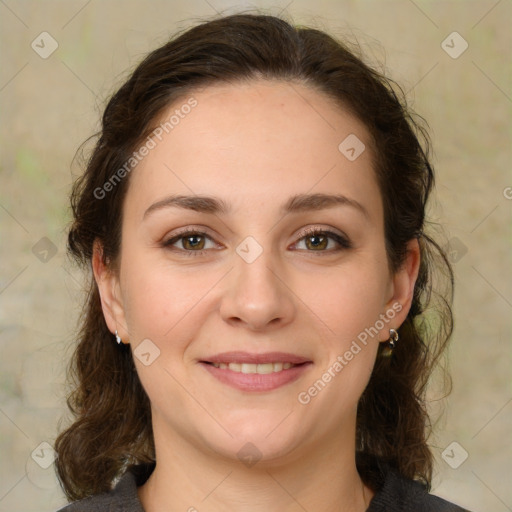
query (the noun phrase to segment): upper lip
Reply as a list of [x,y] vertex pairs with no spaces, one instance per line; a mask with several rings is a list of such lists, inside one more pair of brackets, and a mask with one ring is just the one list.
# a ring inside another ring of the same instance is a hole
[[202,360],[200,362],[219,363],[239,363],[260,364],[280,362],[285,363],[300,364],[312,361],[295,354],[280,352],[272,352],[257,354],[239,351],[232,351],[216,354]]

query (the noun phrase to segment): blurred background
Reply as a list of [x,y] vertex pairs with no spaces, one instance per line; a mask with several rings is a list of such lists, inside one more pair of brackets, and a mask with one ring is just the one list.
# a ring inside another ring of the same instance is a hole
[[510,0],[455,1],[371,0],[289,0],[234,2],[225,0],[139,1],[70,0],[66,1],[0,0],[0,154],[0,511],[51,512],[66,503],[55,476],[52,447],[60,421],[66,422],[65,368],[75,342],[75,331],[82,298],[83,276],[65,257],[66,229],[70,219],[68,200],[71,182],[81,170],[72,160],[80,144],[96,131],[106,101],[146,52],[165,42],[173,33],[213,16],[257,8],[268,14],[281,15],[292,22],[325,30],[339,38],[357,39],[370,62],[383,67],[407,92],[410,103],[431,125],[438,187],[430,211],[431,219],[446,229],[445,241],[456,272],[455,329],[448,360],[454,387],[448,399],[432,404],[435,411],[443,414],[430,441],[437,460],[433,492],[477,512],[512,510],[511,463],[512,392],[511,383],[512,254],[511,88],[512,4]]

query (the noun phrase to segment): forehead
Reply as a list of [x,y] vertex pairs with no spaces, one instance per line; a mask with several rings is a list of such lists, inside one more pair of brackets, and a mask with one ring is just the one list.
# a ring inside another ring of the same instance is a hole
[[[369,135],[364,125],[346,108],[336,104],[333,100],[318,90],[303,84],[279,81],[255,80],[230,84],[220,83],[199,89],[175,102],[163,114],[159,120],[162,124],[183,107],[192,96],[198,105],[179,121],[180,125],[172,129],[176,146],[180,141],[180,135],[188,136],[191,130],[199,130],[196,135],[217,142],[230,140],[240,142],[243,137],[244,146],[253,146],[258,143],[270,143],[275,142],[282,147],[307,139],[311,143],[323,143],[337,150],[339,136],[351,130],[358,132],[362,138],[369,140]],[[305,148],[295,147],[295,154],[301,154],[309,144]]]
[[[323,93],[302,84],[276,81],[254,81],[245,83],[212,85],[195,91],[174,102],[155,123],[155,127],[167,127],[158,139],[153,137],[156,145],[138,165],[132,174],[128,194],[136,194],[137,203],[147,203],[171,193],[208,194],[238,200],[241,207],[247,198],[263,201],[306,192],[329,192],[333,189],[362,198],[378,192],[372,164],[370,136],[364,125],[348,111],[337,105]],[[347,138],[358,141],[365,149],[356,160],[350,160],[339,147]]]

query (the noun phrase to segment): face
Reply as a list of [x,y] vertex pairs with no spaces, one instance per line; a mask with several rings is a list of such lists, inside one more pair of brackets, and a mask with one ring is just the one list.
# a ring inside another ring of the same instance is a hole
[[[137,372],[151,402],[157,454],[162,444],[180,442],[206,453],[236,460],[241,449],[253,451],[265,462],[274,459],[291,460],[320,445],[354,446],[356,405],[371,375],[379,342],[389,338],[389,328],[396,328],[405,320],[417,271],[417,253],[413,247],[404,268],[392,276],[389,271],[385,247],[382,200],[372,166],[371,140],[363,124],[320,93],[300,84],[255,81],[249,84],[211,86],[192,95],[197,103],[150,151],[132,172],[124,206],[119,270],[114,275],[102,266],[96,246],[94,268],[108,327],[132,345]],[[187,101],[187,97],[164,113],[164,120]],[[339,144],[352,134],[357,137],[348,148]]]

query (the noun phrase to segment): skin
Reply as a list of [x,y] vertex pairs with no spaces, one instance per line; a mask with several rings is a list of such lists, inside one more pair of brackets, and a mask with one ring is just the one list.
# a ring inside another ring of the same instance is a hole
[[[419,251],[416,239],[410,242],[407,259],[398,273],[390,274],[385,248],[382,199],[372,167],[371,139],[364,125],[346,111],[334,106],[326,96],[304,85],[275,82],[255,81],[248,83],[210,86],[193,94],[199,104],[148,154],[132,173],[124,207],[119,268],[114,273],[101,262],[101,244],[95,244],[93,266],[106,322],[134,350],[146,338],[157,346],[161,354],[147,367],[135,356],[137,372],[151,402],[157,464],[152,476],[138,491],[146,512],[195,510],[213,512],[228,510],[298,512],[365,511],[374,492],[363,485],[355,466],[355,428],[357,403],[371,375],[379,342],[389,339],[389,327],[398,328],[407,316],[418,271]],[[313,362],[299,379],[272,391],[256,393],[236,390],[214,379],[197,361],[231,349],[257,353],[280,351],[302,355]],[[356,336],[374,323],[395,304],[403,307],[321,391],[306,405],[299,403],[298,394],[308,389],[351,345]],[[368,215],[349,205],[283,215],[279,209],[291,196],[303,193],[342,194],[362,205]],[[230,214],[211,214],[172,207],[156,209],[144,217],[144,212],[153,204],[173,194],[217,196],[231,206]],[[343,248],[331,237],[318,249],[303,231],[310,227],[330,230],[348,237],[353,247]],[[196,257],[186,239],[177,240],[172,247],[162,245],[184,227],[206,230],[207,237],[194,240],[206,251]],[[337,147],[350,134],[356,134],[367,148],[355,161],[349,161]],[[263,248],[260,256],[249,264],[235,250],[250,235]],[[262,458],[249,468],[236,455],[248,441],[258,448]],[[168,117],[181,103],[176,102],[162,118]]]

